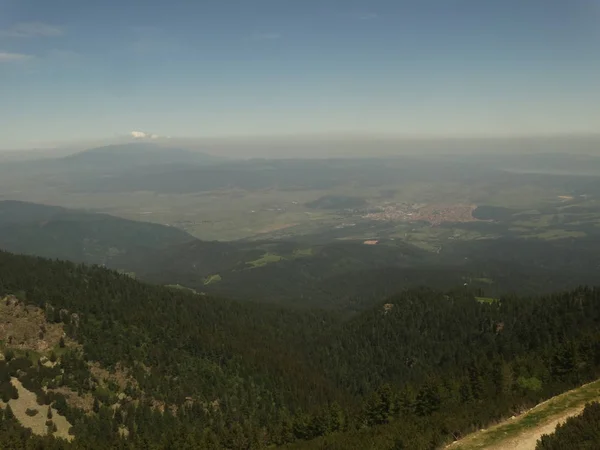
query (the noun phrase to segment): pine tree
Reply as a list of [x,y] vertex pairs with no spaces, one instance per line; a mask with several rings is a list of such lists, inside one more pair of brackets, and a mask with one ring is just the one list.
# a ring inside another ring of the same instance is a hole
[[329,408],[329,416],[330,432],[336,432],[340,431],[344,429],[344,414],[342,409],[337,402],[333,402]]
[[368,398],[365,405],[365,415],[366,423],[370,426],[387,423],[388,417],[387,407],[381,396],[378,392],[373,392]]
[[11,407],[10,404],[7,404],[4,414],[5,419],[7,420],[11,420],[15,417]]
[[395,441],[393,446],[391,450],[405,450],[408,448],[404,443],[403,439],[399,439]]
[[117,408],[115,412],[114,419],[114,420],[118,425],[122,425],[123,423],[123,414],[121,410],[121,408]]
[[418,415],[422,416],[426,416],[431,414],[439,409],[441,401],[439,387],[434,381],[429,381],[421,390],[417,396],[415,403],[415,410]]

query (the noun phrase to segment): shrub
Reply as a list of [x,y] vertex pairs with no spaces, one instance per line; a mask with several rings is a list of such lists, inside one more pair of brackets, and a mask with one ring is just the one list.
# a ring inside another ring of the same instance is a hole
[[37,395],[36,402],[37,400],[38,405],[42,406],[43,405],[49,404],[49,402],[47,398],[47,394],[45,392],[41,391],[42,392],[38,392]]
[[8,349],[6,350],[5,350],[4,354],[6,361],[10,362],[14,357],[15,355],[14,351],[12,349]]
[[18,392],[16,388],[9,382],[11,381],[5,381],[1,383],[0,384],[0,397],[2,401],[7,402],[11,399],[18,399]]

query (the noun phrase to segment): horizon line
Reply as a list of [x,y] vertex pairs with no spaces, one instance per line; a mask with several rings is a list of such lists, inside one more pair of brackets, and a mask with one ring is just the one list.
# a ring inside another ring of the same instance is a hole
[[133,138],[126,134],[110,137],[95,137],[87,139],[82,139],[26,146],[0,147],[1,152],[41,151],[92,145],[107,145],[126,142],[137,143],[151,143],[158,144],[183,142],[187,143],[216,141],[224,143],[246,141],[253,143],[264,141],[297,140],[339,140],[343,141],[353,139],[373,141],[387,141],[410,142],[497,141],[550,139],[580,139],[585,138],[600,139],[600,132],[588,132],[525,133],[513,134],[451,134],[439,135],[379,133],[355,132],[290,133],[280,134],[215,135],[199,136],[181,136],[161,137],[150,139]]

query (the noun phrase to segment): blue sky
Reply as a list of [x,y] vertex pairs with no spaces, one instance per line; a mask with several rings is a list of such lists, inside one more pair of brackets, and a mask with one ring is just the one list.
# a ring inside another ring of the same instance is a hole
[[124,135],[134,130],[165,136],[197,137],[327,133],[357,133],[418,136],[477,136],[591,132],[600,131],[600,0],[186,0],[103,0],[0,0],[0,148],[22,148],[61,142]]

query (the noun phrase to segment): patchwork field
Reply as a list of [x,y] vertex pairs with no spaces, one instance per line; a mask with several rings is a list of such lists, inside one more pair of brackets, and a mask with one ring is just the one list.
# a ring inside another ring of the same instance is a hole
[[213,167],[169,168],[138,168],[125,175],[116,168],[99,172],[87,167],[78,172],[58,164],[51,166],[18,166],[19,170],[0,170],[0,198],[64,206],[106,213],[124,218],[167,225],[182,229],[201,239],[222,241],[313,238],[354,240],[387,239],[404,240],[435,254],[453,241],[469,241],[510,236],[528,239],[555,240],[586,238],[597,231],[600,224],[600,185],[595,177],[551,174],[519,173],[500,171],[488,163],[477,164],[467,158],[453,160],[404,158],[354,160],[275,160],[237,161]]

